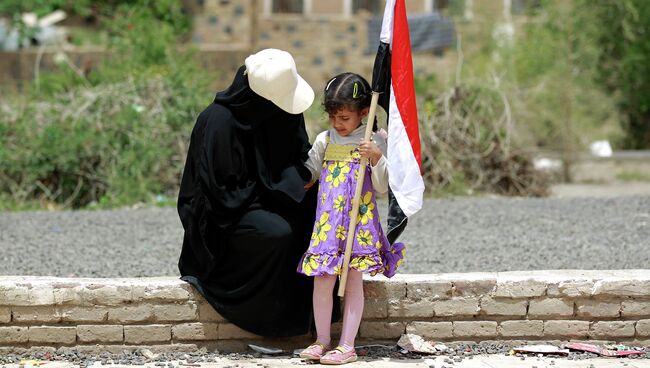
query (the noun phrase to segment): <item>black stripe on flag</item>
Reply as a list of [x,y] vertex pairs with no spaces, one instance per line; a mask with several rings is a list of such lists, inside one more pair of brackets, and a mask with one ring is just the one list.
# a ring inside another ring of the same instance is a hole
[[[390,45],[386,43],[381,42],[376,56],[373,69],[372,86],[373,91],[380,93],[378,104],[383,108],[387,115],[389,111],[391,78],[391,60]],[[398,204],[396,199],[389,187],[388,196],[389,202],[387,222],[387,238],[392,245],[402,233],[406,227],[408,219]]]

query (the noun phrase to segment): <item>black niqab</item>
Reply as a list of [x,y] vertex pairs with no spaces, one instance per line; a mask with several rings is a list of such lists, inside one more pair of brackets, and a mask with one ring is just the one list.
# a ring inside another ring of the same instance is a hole
[[178,200],[178,210],[185,232],[179,267],[183,280],[191,283],[222,316],[243,329],[265,336],[291,336],[305,333],[310,328],[312,279],[296,273],[299,260],[308,246],[315,212],[316,190],[303,191],[311,175],[303,164],[310,148],[302,114],[295,115],[285,112],[252,91],[242,66],[238,71],[231,86],[216,95],[214,102],[199,115],[192,134]]

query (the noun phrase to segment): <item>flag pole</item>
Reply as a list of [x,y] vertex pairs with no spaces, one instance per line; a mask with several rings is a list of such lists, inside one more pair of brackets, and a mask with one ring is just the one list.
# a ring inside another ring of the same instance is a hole
[[[359,210],[360,198],[365,176],[365,171],[368,159],[367,157],[361,157],[359,166],[355,191],[352,203],[352,211],[350,217],[350,221],[346,238],[346,243],[344,257],[338,291],[338,296],[343,298],[345,291],[352,248],[352,244],[355,236],[356,226]],[[364,138],[367,142],[371,136],[375,118],[377,105],[378,105],[379,92],[374,92],[373,90]]]

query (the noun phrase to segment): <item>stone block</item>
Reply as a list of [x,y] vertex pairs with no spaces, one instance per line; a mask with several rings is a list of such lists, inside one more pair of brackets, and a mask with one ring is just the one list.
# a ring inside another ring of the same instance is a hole
[[497,281],[496,289],[494,293],[495,297],[509,298],[518,299],[532,297],[537,297],[545,295],[546,289],[546,283],[542,281],[530,279],[521,279],[518,277],[507,277],[498,276]]
[[172,327],[172,335],[174,340],[216,340],[219,338],[218,329],[219,325],[216,323],[184,323]]
[[64,304],[77,305],[92,304],[90,303],[85,303],[84,296],[84,288],[80,286],[75,286],[77,287],[72,287],[56,289],[53,290],[53,295],[55,304],[60,305]]
[[382,339],[398,339],[405,331],[405,326],[403,322],[381,322],[365,321],[361,323],[360,330],[360,335],[365,338]]
[[650,297],[650,279],[636,279],[632,276],[627,279],[615,280],[600,280],[595,283],[593,293],[594,296],[606,295],[619,297],[624,296],[633,296]]
[[[447,299],[451,297],[452,291],[452,283],[449,281],[445,281],[425,278],[421,280],[417,280],[407,281],[406,288],[406,295],[408,299],[414,300],[429,299],[427,300],[443,299]],[[432,276],[427,275],[428,277]]]
[[528,301],[526,300],[516,300],[503,298],[497,299],[488,297],[480,299],[480,314],[490,316],[526,316]]
[[108,316],[107,318],[108,322],[120,324],[130,324],[138,322],[145,322],[150,320],[153,318],[154,310],[153,306],[149,304],[141,304],[139,305],[134,305],[119,307],[112,307],[108,309]]
[[35,286],[29,289],[29,300],[31,306],[50,306],[55,304],[55,300],[52,286],[48,286],[38,285],[40,286]]
[[4,324],[12,322],[11,321],[11,309],[8,307],[0,307],[0,323]]
[[434,316],[470,316],[477,315],[479,311],[479,299],[476,297],[471,297],[467,298],[455,298],[447,300],[438,300],[433,303]]
[[153,310],[154,316],[157,321],[164,321],[162,322],[171,321],[193,321],[197,320],[198,316],[198,311],[197,304],[193,303],[187,303],[185,304],[170,304],[154,305]]
[[100,306],[90,307],[65,306],[60,308],[61,320],[64,322],[103,322],[107,320],[108,310],[104,307]]
[[561,297],[563,297],[562,296],[559,290],[559,283],[554,283],[552,282],[547,284],[546,295],[548,297],[554,298]]
[[516,320],[512,321],[505,321],[501,322],[498,328],[499,335],[505,337],[539,337],[543,336],[544,321],[539,320]]
[[37,306],[33,307],[19,306],[14,306],[12,309],[13,321],[23,323],[58,323],[61,319],[61,313],[53,306]]
[[625,338],[634,337],[635,333],[635,321],[599,321],[591,324],[589,332],[589,337],[593,339],[608,339]]
[[621,315],[624,317],[644,317],[646,316],[650,317],[650,300],[624,300],[621,304]]
[[76,341],[77,332],[76,327],[68,326],[64,327],[52,326],[30,326],[28,331],[30,343],[57,344],[74,344]]
[[144,284],[138,283],[132,286],[132,298],[134,302],[143,301],[158,300],[168,302],[187,301],[192,298],[194,294],[191,291],[192,286],[179,280],[157,280],[155,281]]
[[454,297],[463,296],[479,296],[490,295],[494,293],[497,284],[497,280],[495,276],[491,276],[488,273],[484,278],[468,279],[463,279],[461,278],[453,281],[453,289],[452,294]]
[[28,327],[10,326],[12,327],[0,327],[0,344],[8,344],[27,343],[29,339]]
[[409,322],[406,327],[406,333],[416,334],[421,336],[427,339],[451,339],[453,336],[453,329],[452,322]]
[[122,342],[124,334],[123,327],[122,325],[77,325],[77,336],[78,342],[101,342],[105,343],[114,342]]
[[209,304],[205,302],[201,302],[197,304],[198,310],[199,321],[206,322],[222,322],[226,320]]
[[557,337],[578,339],[583,338],[587,338],[589,335],[590,321],[561,320],[544,321],[544,337]]
[[388,301],[385,299],[369,298],[364,301],[364,308],[363,315],[362,319],[383,319],[388,317]]
[[235,339],[248,339],[261,338],[261,336],[256,335],[242,329],[230,323],[219,324],[218,330],[219,330],[218,336],[220,340]]
[[550,287],[547,295],[552,296],[564,296],[572,298],[584,297],[588,297],[592,295],[594,284],[594,280],[573,280],[569,281],[562,281],[558,283],[557,291],[551,291]]
[[171,333],[172,325],[134,325],[132,326],[124,326],[124,339],[125,343],[130,344],[164,343],[167,343],[171,341]]
[[82,294],[84,294],[84,299],[94,304],[113,306],[120,306],[132,301],[132,287],[129,285],[87,285]]
[[434,314],[433,309],[433,303],[426,299],[415,301],[408,299],[393,299],[388,301],[388,316],[393,317],[433,317]]
[[406,283],[402,281],[394,281],[390,280],[386,281],[382,280],[364,280],[364,294],[365,298],[373,298],[396,299],[402,299],[406,297]]
[[497,336],[497,322],[491,321],[452,321],[453,327],[453,336],[456,338],[482,338],[493,337]]
[[645,319],[637,321],[635,328],[636,328],[636,335],[640,337],[650,337],[650,319]]
[[9,306],[30,306],[29,293],[29,289],[24,286],[14,286],[4,285],[0,287],[0,305]]
[[610,302],[598,300],[586,299],[584,300],[576,300],[576,306],[577,310],[576,315],[579,317],[591,318],[596,317],[619,317],[621,308],[620,302]]
[[573,316],[574,310],[574,303],[575,302],[557,298],[546,298],[548,299],[531,300],[529,303],[528,316],[533,318],[542,317],[564,317]]

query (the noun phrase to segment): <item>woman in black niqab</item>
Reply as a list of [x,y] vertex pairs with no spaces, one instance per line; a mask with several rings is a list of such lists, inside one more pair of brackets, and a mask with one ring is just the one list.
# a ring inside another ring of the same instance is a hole
[[305,192],[304,186],[310,179],[310,173],[303,165],[310,148],[302,114],[289,114],[251,91],[243,65],[238,71],[231,86],[216,95],[215,101],[200,114],[193,129],[178,200],[178,212],[185,231],[179,266],[182,279],[192,284],[223,317],[247,331],[264,336],[291,336],[307,333],[311,324],[312,280],[297,273],[296,267],[309,242],[316,204],[315,191]]

